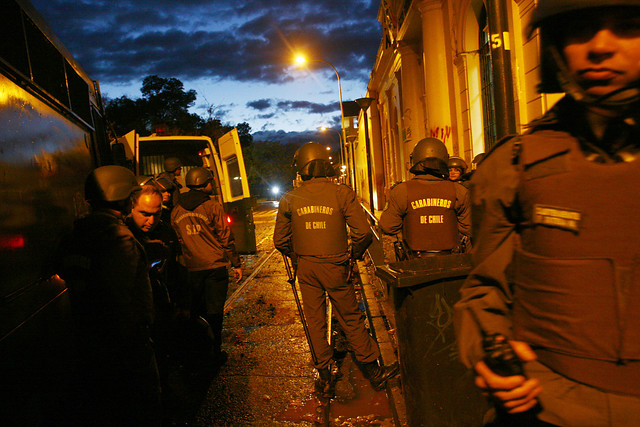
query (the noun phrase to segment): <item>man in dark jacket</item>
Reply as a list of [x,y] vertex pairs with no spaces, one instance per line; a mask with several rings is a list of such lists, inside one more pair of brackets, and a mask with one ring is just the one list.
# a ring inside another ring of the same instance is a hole
[[412,152],[411,157],[412,166],[410,170],[415,176],[410,180],[401,183],[392,188],[387,205],[380,218],[379,225],[382,231],[387,234],[396,235],[401,232],[409,250],[409,257],[421,257],[462,251],[462,243],[470,234],[469,200],[467,189],[458,183],[449,180],[448,153],[446,147],[440,140],[433,138],[425,138],[417,143]]
[[[316,387],[323,393],[330,380],[331,369],[335,364],[333,352],[326,338],[326,291],[337,312],[337,317],[366,376],[376,390],[380,390],[397,371],[379,366],[378,361],[380,354],[377,344],[367,331],[357,302],[353,285],[347,281],[350,258],[360,259],[371,242],[372,233],[364,213],[356,198],[355,193],[347,186],[334,183],[331,178],[335,173],[329,161],[326,148],[319,143],[309,142],[299,149],[294,158],[294,164],[303,181],[301,186],[285,194],[280,200],[274,233],[274,245],[283,255],[296,258],[297,273],[304,305],[304,313],[309,329],[312,348],[318,361],[314,364],[320,375]],[[351,254],[348,248],[347,224],[352,243]]]
[[178,280],[178,265],[177,258],[180,253],[180,244],[177,236],[170,224],[166,223],[160,219],[162,208],[162,196],[156,185],[143,185],[140,189],[134,192],[131,197],[132,205],[131,214],[126,218],[125,222],[138,241],[142,244],[145,250],[149,264],[149,275],[153,294],[155,321],[152,329],[156,352],[163,389],[168,386],[168,362],[170,354],[170,327],[174,312],[174,297],[184,296],[185,290],[181,289],[185,284]]
[[181,195],[171,214],[172,224],[181,241],[184,261],[188,270],[191,298],[191,318],[203,316],[209,324],[214,335],[214,364],[221,365],[227,360],[227,354],[221,350],[222,339],[223,311],[229,284],[228,264],[233,265],[236,282],[242,279],[241,261],[235,247],[233,234],[225,219],[225,214],[220,203],[210,197],[214,191],[214,179],[211,171],[201,166],[190,170],[184,179],[190,191]]
[[[476,371],[476,384],[497,403],[498,421],[515,425],[524,418],[530,423],[581,426],[640,426],[640,229],[636,214],[640,209],[640,126],[640,3],[636,0],[549,0],[539,3],[532,20],[532,27],[539,28],[543,47],[541,92],[566,92],[566,96],[532,126],[528,134],[502,142],[486,156],[472,179],[475,267],[461,291],[462,299],[455,307],[461,359]],[[523,365],[524,375],[498,371],[519,366],[484,355],[483,336],[507,345],[501,354],[515,353],[515,361]]]
[[159,384],[157,366],[150,338],[150,329],[153,319],[153,302],[148,273],[148,264],[143,248],[124,223],[124,213],[128,211],[130,193],[139,188],[132,171],[119,166],[104,166],[94,170],[87,178],[85,185],[85,196],[92,208],[91,214],[75,222],[73,233],[63,242],[60,276],[67,282],[77,334],[85,389],[83,393],[88,402],[77,410],[87,418],[84,422],[99,425],[159,425]]

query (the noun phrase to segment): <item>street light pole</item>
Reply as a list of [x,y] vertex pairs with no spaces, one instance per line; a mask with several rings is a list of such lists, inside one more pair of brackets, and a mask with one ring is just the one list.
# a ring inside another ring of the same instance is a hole
[[[312,62],[320,62],[325,64],[331,67],[334,71],[336,75],[338,83],[339,93],[339,97],[341,116],[341,131],[342,135],[341,144],[341,155],[345,151],[346,153],[346,148],[345,144],[346,140],[346,134],[344,126],[344,113],[342,97],[341,83],[339,74],[336,68],[330,63],[324,60],[316,59],[308,60],[302,56],[300,56],[296,58],[297,63]],[[354,188],[354,178],[350,172],[350,180],[352,188]]]
[[337,129],[329,128],[324,126],[319,129],[322,131],[331,130],[335,132],[339,136],[340,154],[340,165],[342,166],[344,161],[343,152],[343,143],[341,133],[336,130]]

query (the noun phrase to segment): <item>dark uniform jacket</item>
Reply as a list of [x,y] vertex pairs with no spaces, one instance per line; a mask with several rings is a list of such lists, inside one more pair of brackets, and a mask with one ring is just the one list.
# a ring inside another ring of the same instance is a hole
[[169,224],[161,220],[150,232],[144,232],[138,228],[131,217],[127,217],[125,222],[137,240],[143,244],[149,262],[152,266],[158,261],[165,262],[170,257],[176,257],[180,250],[179,241],[176,232]]
[[176,296],[181,300],[181,295],[184,291],[181,287],[179,273],[178,257],[181,253],[181,247],[175,230],[167,223],[161,221],[149,232],[142,231],[129,215],[125,222],[136,238],[144,247],[149,264],[149,273],[156,311],[165,310]]
[[206,270],[229,266],[230,262],[236,269],[241,266],[240,258],[235,248],[234,238],[231,229],[225,220],[226,216],[220,203],[212,199],[204,192],[193,189],[181,195],[177,204],[173,209],[171,215],[171,222],[182,244],[183,255],[186,266],[190,271]]
[[636,213],[640,212],[640,161],[628,155],[640,141],[638,129],[621,123],[607,142],[612,151],[607,153],[592,142],[596,138],[582,125],[586,119],[573,116],[575,109],[570,99],[564,99],[537,123],[530,134],[515,138],[499,146],[485,160],[472,179],[474,230],[474,270],[461,290],[462,300],[455,306],[461,356],[467,365],[472,366],[482,357],[480,327],[487,333],[499,333],[529,343],[541,362],[556,372],[573,380],[605,390],[640,396],[640,227]]
[[69,288],[73,312],[85,337],[93,336],[106,348],[128,348],[132,345],[136,346],[143,345],[149,327],[153,320],[153,305],[152,294],[148,273],[148,264],[143,247],[135,238],[125,224],[121,215],[111,211],[97,211],[75,222],[73,233],[63,242],[60,275],[66,282]]
[[416,175],[413,179],[401,183],[392,188],[387,206],[381,216],[379,223],[381,230],[387,234],[397,234],[402,231],[405,240],[412,251],[427,251],[450,250],[460,245],[461,236],[470,236],[469,198],[467,190],[460,184],[431,175]]
[[160,387],[154,351],[151,340],[151,325],[154,315],[153,299],[148,272],[148,264],[143,247],[135,238],[124,222],[121,214],[115,211],[99,210],[76,222],[71,236],[62,243],[59,275],[67,282],[75,326],[79,356],[79,372],[83,380],[78,390],[82,394],[78,408],[78,416],[82,425],[95,421],[107,425],[151,425],[157,420],[160,407]]
[[352,244],[351,256],[361,258],[370,243],[373,235],[363,210],[357,200],[354,192],[347,186],[335,183],[326,178],[314,178],[303,182],[301,186],[285,194],[280,200],[274,234],[274,243],[276,248],[286,255],[296,254],[316,261],[340,263],[347,261],[350,255],[347,244],[347,224]]

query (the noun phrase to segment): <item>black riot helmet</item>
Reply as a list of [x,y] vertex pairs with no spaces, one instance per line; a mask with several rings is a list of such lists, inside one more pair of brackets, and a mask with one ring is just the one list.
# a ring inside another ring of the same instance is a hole
[[448,161],[448,167],[451,168],[456,168],[460,169],[460,173],[463,174],[465,173],[467,169],[467,165],[465,161],[462,158],[458,157],[450,157]]
[[476,170],[479,164],[481,163],[485,156],[485,153],[480,153],[474,157],[472,161],[471,168],[472,170]]
[[206,168],[202,167],[197,167],[189,170],[185,177],[185,184],[190,188],[201,188],[206,186],[209,182],[215,180],[210,170]]
[[155,180],[156,184],[160,190],[160,191],[164,191],[173,192],[176,188],[175,184],[171,181],[168,179],[164,177],[160,177]]
[[167,172],[174,172],[178,169],[182,167],[182,163],[180,159],[176,157],[169,157],[165,159],[164,164],[164,170]]
[[631,6],[640,7],[638,0],[543,0],[538,3],[531,19],[530,26],[531,31],[539,26],[548,18],[555,17],[567,13],[585,9],[618,6]]
[[141,175],[136,175],[136,180],[140,186],[149,185],[156,185],[156,182],[153,176]]
[[294,156],[293,162],[293,166],[303,179],[308,179],[312,177],[330,177],[335,175],[335,171],[329,158],[329,152],[326,147],[316,142],[308,142],[297,150]]
[[101,204],[122,201],[128,199],[132,192],[140,188],[135,176],[132,171],[124,167],[115,165],[109,165],[94,169],[87,177],[85,183],[85,199],[94,206]]
[[562,35],[564,31],[570,31],[563,22],[566,17],[573,13],[584,11],[590,9],[616,7],[633,7],[640,8],[640,0],[545,0],[539,2],[533,14],[529,27],[529,35],[537,28],[540,28],[541,46],[541,82],[538,88],[539,93],[556,93],[565,92],[577,101],[587,104],[596,104],[602,106],[622,106],[637,102],[640,98],[639,81],[632,87],[623,88],[601,97],[595,97],[587,93],[570,75],[561,48]]
[[417,143],[410,156],[412,166],[410,172],[417,175],[422,174],[429,174],[444,178],[448,178],[448,165],[449,155],[446,147],[443,142],[435,138],[424,138]]

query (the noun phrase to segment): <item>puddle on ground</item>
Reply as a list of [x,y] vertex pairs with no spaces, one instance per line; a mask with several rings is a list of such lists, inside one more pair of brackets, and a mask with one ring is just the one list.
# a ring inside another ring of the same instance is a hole
[[[329,417],[331,426],[393,426],[393,416],[385,391],[376,392],[354,365],[355,370],[351,369],[336,385],[337,394],[336,398],[331,400]],[[304,421],[311,422],[317,425],[322,425],[323,415],[323,405],[314,393],[301,400],[292,400],[284,412],[275,418],[282,421]],[[351,389],[352,393],[342,393],[341,390]],[[350,384],[339,384],[346,380]]]

